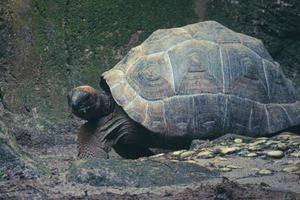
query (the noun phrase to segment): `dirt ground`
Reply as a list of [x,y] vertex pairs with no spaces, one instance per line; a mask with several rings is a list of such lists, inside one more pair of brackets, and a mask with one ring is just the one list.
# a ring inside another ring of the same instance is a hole
[[[149,159],[153,160],[162,161],[166,159],[176,162],[196,163],[211,169],[216,169],[220,172],[220,176],[197,182],[198,183],[168,185],[160,187],[149,187],[145,188],[137,187],[118,187],[114,186],[96,187],[89,184],[81,184],[67,180],[66,175],[72,162],[76,160],[77,148],[75,144],[54,146],[41,149],[27,148],[26,151],[30,153],[50,169],[50,175],[34,179],[25,179],[21,172],[12,179],[6,181],[0,182],[0,199],[218,199],[223,200],[228,199],[289,199],[293,200],[300,199],[300,175],[299,171],[300,163],[298,156],[299,148],[298,144],[299,136],[295,135],[288,136],[283,135],[284,139],[276,137],[270,139],[260,138],[248,141],[242,138],[242,142],[237,138],[223,138],[212,141],[202,141],[189,151],[180,151],[161,154],[148,158],[141,158],[141,160]],[[259,153],[267,150],[267,146],[262,146],[265,144],[282,141],[281,140],[294,143],[295,147],[291,145],[288,150],[283,151],[285,155],[280,158],[271,158]],[[209,158],[193,156],[208,149],[212,151],[221,145],[230,148],[221,154],[216,151],[214,155]],[[243,144],[256,150],[257,155],[252,157],[242,156],[243,150],[235,151],[231,151],[233,146],[238,146],[243,149]]]

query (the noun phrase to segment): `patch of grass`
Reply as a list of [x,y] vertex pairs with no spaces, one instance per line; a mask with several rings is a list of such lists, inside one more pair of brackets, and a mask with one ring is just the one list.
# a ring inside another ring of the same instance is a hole
[[32,63],[32,71],[36,78],[29,80],[21,89],[25,104],[30,108],[37,108],[37,112],[42,116],[54,121],[63,119],[68,116],[67,106],[65,97],[67,93],[72,87],[84,84],[88,84],[98,88],[99,75],[108,69],[113,67],[121,58],[117,51],[128,43],[132,34],[141,31],[139,42],[141,42],[157,29],[181,26],[197,21],[197,17],[194,12],[193,8],[194,4],[194,0],[166,0],[162,1],[158,0],[125,0],[76,0],[72,1],[68,0],[32,0],[31,4],[30,17],[27,21],[31,27],[32,35],[32,48],[33,52]]
[[63,74],[69,77],[73,83],[84,81],[90,83],[96,83],[100,73],[114,66],[119,58],[116,59],[115,50],[123,46],[128,43],[130,36],[138,31],[142,31],[140,41],[142,41],[157,29],[184,25],[196,21],[196,16],[193,10],[193,0],[184,1],[180,0],[167,0],[163,1],[157,0],[147,1],[127,0],[129,1],[119,0],[77,0],[73,1],[67,0],[32,0],[33,18],[32,27],[33,31],[34,47],[40,56],[40,66],[45,67],[50,71],[56,75]]

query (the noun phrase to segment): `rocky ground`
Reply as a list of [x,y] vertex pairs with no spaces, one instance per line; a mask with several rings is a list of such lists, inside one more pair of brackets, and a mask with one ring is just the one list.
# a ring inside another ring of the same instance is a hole
[[159,154],[148,158],[141,158],[137,160],[125,160],[118,158],[107,160],[76,160],[76,145],[72,144],[45,148],[30,148],[24,149],[31,154],[37,162],[49,168],[49,174],[38,177],[27,177],[18,172],[14,177],[7,177],[3,175],[0,184],[0,199],[7,199],[100,199],[211,199],[300,199],[300,136],[289,132],[285,132],[271,138],[251,138],[234,135],[228,135],[212,141],[196,141],[190,150],[185,150]]

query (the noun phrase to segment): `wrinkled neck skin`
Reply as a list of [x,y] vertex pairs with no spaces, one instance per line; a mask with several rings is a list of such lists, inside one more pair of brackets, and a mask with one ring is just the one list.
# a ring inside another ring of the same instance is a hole
[[81,117],[84,119],[88,120],[88,122],[95,123],[100,119],[108,115],[113,112],[115,105],[115,103],[111,95],[102,90],[101,90],[97,92],[97,99],[95,103],[95,107],[89,111],[87,111],[87,113],[85,117]]
[[114,111],[115,103],[111,95],[102,90],[100,90],[98,95],[98,99],[97,106],[99,109],[99,113],[101,113],[100,117],[106,116]]
[[80,129],[78,135],[79,147],[78,145],[79,150],[78,155],[79,158],[109,158],[108,154],[112,149],[113,146],[118,142],[120,138],[126,134],[131,133],[135,130],[134,122],[128,118],[128,117],[125,113],[118,105],[111,107],[111,104],[108,104],[113,111],[108,113],[107,115],[101,117],[94,121],[89,121],[84,124]]

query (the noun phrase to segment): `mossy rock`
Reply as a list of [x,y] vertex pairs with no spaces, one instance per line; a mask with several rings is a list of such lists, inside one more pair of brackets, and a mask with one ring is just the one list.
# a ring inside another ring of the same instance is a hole
[[14,114],[11,113],[4,109],[0,101],[0,180],[16,179],[14,178],[21,179],[30,179],[40,177],[40,176],[49,174],[49,169],[43,165],[33,158],[27,153],[20,148],[14,136],[11,132],[12,130],[7,127],[6,120],[10,119],[13,123],[13,118]]
[[211,171],[206,168],[193,163],[183,162],[160,161],[146,160],[80,160],[72,164],[67,175],[67,180],[83,184],[88,184],[94,186],[116,186],[121,187],[125,186],[132,187],[143,187],[160,186],[184,184],[202,181],[211,178],[218,177],[218,173],[214,171]]

